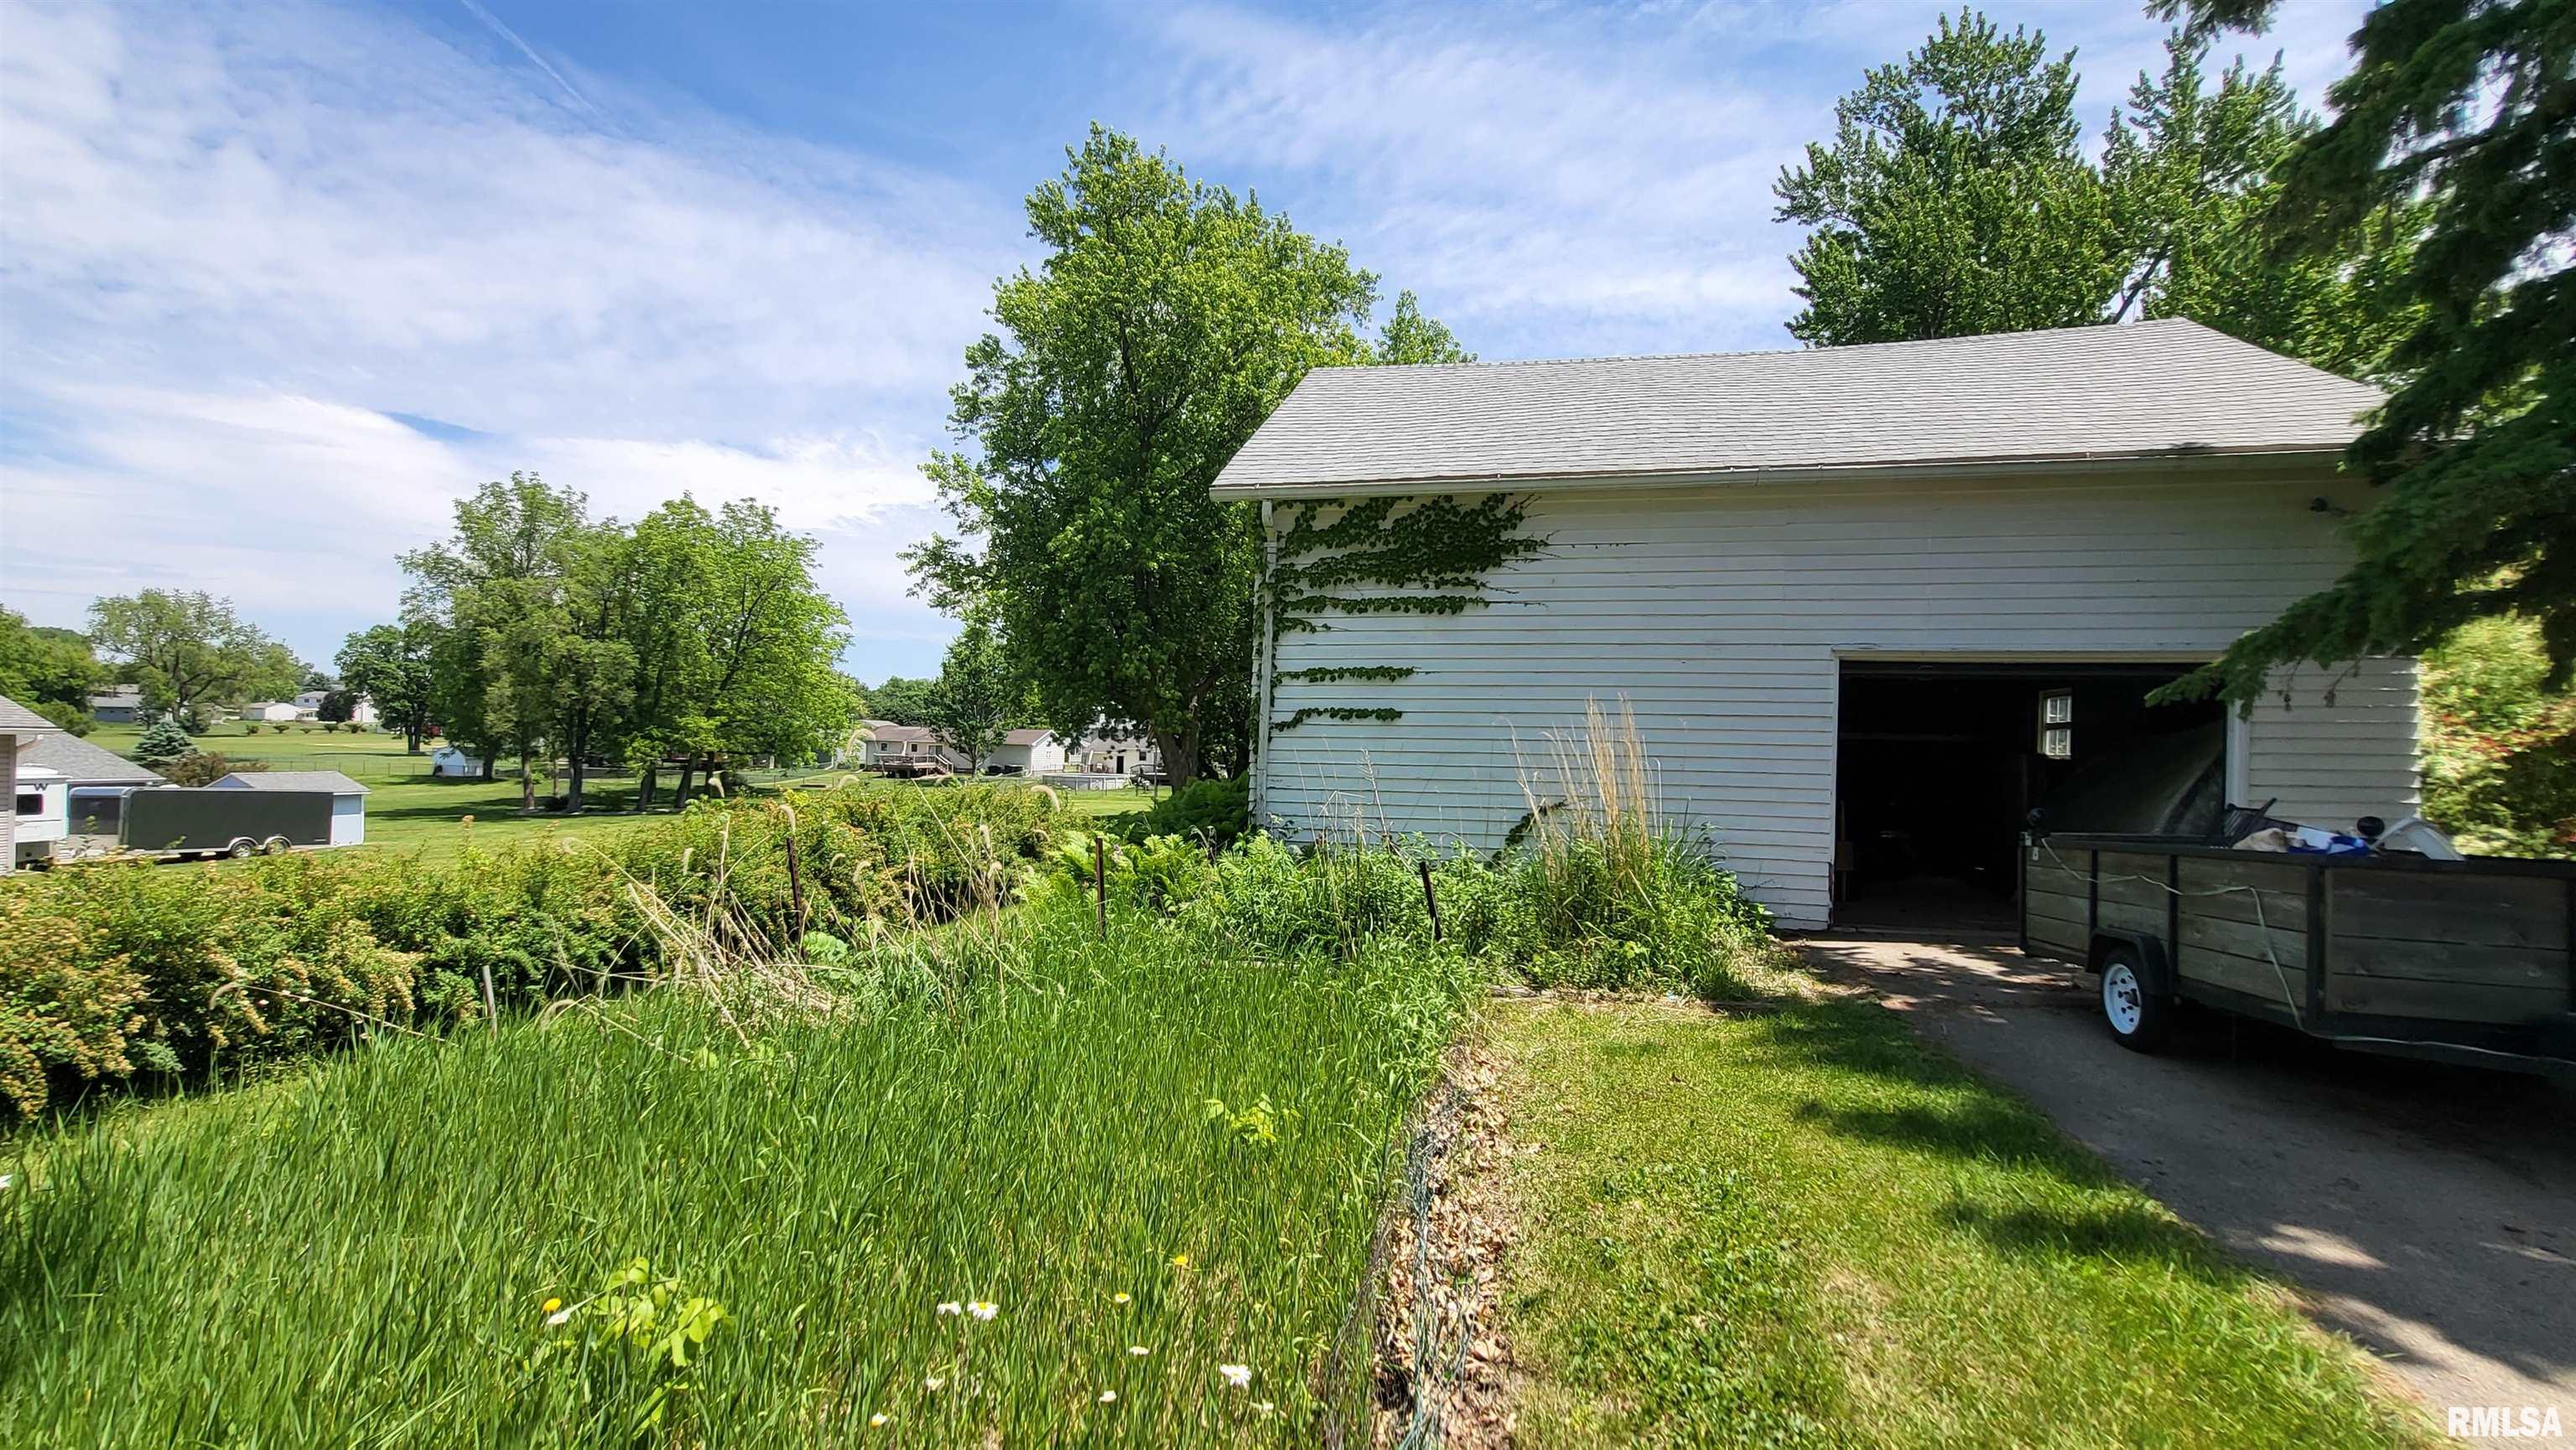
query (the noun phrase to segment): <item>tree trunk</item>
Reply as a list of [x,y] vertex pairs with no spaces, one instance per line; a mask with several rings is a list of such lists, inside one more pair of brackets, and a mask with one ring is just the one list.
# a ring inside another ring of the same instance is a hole
[[698,757],[694,751],[683,755],[683,764],[675,787],[674,800],[675,808],[685,808],[690,798]]
[[522,814],[533,814],[536,808],[533,764],[530,752],[523,746],[519,753],[519,759],[522,775]]
[[1194,721],[1191,727],[1177,734],[1157,730],[1154,734],[1155,743],[1161,755],[1169,786],[1176,793],[1193,782],[1198,775],[1198,731]]
[[647,763],[639,770],[637,796],[634,809],[638,813],[649,813],[658,781],[658,765]]
[[583,753],[577,749],[569,760],[566,814],[581,814],[584,809],[584,792],[586,771]]

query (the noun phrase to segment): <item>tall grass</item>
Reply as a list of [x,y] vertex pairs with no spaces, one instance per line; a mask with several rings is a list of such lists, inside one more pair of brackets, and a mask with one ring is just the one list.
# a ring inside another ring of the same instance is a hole
[[14,1139],[0,1204],[0,1414],[15,1444],[68,1445],[848,1444],[876,1430],[912,1443],[1310,1441],[1365,1388],[1366,1352],[1339,1360],[1392,1148],[1473,981],[1460,957],[1393,948],[1259,956],[1184,922],[1122,908],[1101,938],[1084,909],[1043,905],[863,948],[809,974],[842,1005],[744,1024],[708,993],[663,992],[568,1007],[497,1033],[388,1040],[278,1082]]

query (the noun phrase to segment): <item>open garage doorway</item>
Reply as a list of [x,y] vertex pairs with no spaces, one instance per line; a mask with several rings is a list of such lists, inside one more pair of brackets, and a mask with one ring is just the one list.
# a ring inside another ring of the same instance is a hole
[[2143,697],[2191,668],[2180,664],[1871,661],[1845,660],[1841,666],[1837,744],[1834,922],[1846,927],[2010,931],[2016,919],[2019,839],[2034,809],[2052,831],[2198,833],[2215,830],[2225,805],[2226,732],[2223,708],[2214,701],[2150,707]]

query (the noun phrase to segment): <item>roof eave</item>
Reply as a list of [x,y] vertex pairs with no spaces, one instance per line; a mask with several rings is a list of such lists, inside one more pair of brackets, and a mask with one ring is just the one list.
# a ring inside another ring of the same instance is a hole
[[2308,444],[2172,449],[2137,452],[2025,455],[1939,460],[1902,460],[1817,466],[1440,475],[1316,482],[1228,485],[1221,478],[1210,490],[1220,499],[1275,500],[1465,492],[1565,492],[1620,488],[1688,487],[1714,483],[1791,484],[1854,479],[1931,479],[1966,476],[2111,475],[2180,471],[2248,475],[2270,470],[2332,473],[2347,444],[2335,441]]

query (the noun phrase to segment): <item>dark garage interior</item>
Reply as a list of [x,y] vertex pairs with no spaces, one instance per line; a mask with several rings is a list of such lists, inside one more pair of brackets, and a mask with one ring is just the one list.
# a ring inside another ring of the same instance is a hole
[[2201,834],[2215,829],[2224,806],[2224,716],[2216,701],[2149,707],[2143,697],[2186,671],[2181,665],[1877,662],[1846,661],[1841,668],[1833,918],[1838,926],[2010,931],[2015,923],[2019,839],[2034,808],[2050,830]]

